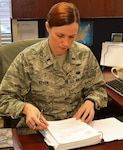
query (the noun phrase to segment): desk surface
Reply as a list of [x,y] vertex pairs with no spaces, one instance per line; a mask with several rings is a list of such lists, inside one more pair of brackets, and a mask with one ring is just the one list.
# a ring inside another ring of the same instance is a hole
[[[48,146],[44,143],[42,138],[37,134],[33,134],[35,135],[20,135],[19,138],[23,148],[23,150],[36,150],[34,149],[39,150],[50,150],[50,148],[48,148]],[[116,141],[112,142],[99,145],[92,146],[83,148],[79,148],[75,150],[117,150],[115,149],[120,150],[122,150],[123,148],[123,141]]]
[[[33,135],[19,135],[19,138],[23,148],[23,150],[35,150],[33,149],[40,150],[50,150],[50,148],[45,144],[43,140],[40,136],[41,135],[35,134]],[[115,142],[106,143],[92,146],[83,148],[79,148],[78,150],[117,150],[115,149],[120,150],[122,150],[123,148],[123,141],[113,141]],[[106,88],[108,95],[113,98],[115,102],[116,102],[121,106],[123,107],[123,97],[120,96],[108,88]],[[105,81],[109,81],[113,79],[114,79],[114,77],[109,70],[105,70],[104,69],[103,74]]]

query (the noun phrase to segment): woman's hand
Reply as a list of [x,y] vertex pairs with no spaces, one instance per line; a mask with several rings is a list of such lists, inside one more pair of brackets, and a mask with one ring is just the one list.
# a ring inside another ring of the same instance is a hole
[[26,124],[27,124],[29,128],[36,130],[46,130],[48,125],[47,121],[46,120],[43,116],[41,112],[36,107],[31,104],[27,103],[24,107],[22,113],[26,115]]
[[81,106],[74,116],[76,119],[82,119],[80,120],[89,124],[93,119],[95,114],[94,105],[94,103],[92,101],[88,100],[86,100]]

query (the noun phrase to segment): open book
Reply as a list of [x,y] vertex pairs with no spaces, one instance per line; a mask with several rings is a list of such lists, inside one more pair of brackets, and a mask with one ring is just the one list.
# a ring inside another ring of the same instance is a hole
[[123,140],[123,122],[122,122],[117,119],[113,117],[109,118],[108,118],[97,120],[92,121],[91,126],[98,131],[101,131],[103,135],[104,142],[110,142],[116,140]]
[[104,141],[105,142],[106,142],[123,139],[123,123],[118,120],[114,118],[109,118],[92,121],[93,122],[89,125],[83,122],[80,121],[82,120],[77,120],[74,118],[69,118],[71,119],[67,119],[58,121],[48,121],[49,125],[48,128],[49,129],[45,132],[40,131],[41,134],[43,134],[45,142],[47,143],[47,145],[54,147],[55,150],[66,150],[71,149],[88,146],[97,144],[101,143],[103,137]]
[[45,138],[45,142],[50,146],[53,146],[55,150],[65,150],[74,148],[87,146],[89,145],[93,145],[101,142],[102,134],[93,128],[89,125],[83,122],[80,121],[82,120],[77,120],[74,118],[69,118],[71,119],[67,119],[58,121],[48,121],[49,125],[48,127],[48,131],[45,132],[47,133],[42,132]]

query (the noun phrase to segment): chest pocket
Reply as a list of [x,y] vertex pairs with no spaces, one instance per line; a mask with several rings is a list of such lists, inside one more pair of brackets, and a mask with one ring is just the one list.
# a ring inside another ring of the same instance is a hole
[[55,71],[51,70],[52,71],[48,70],[43,70],[43,71],[33,74],[32,79],[31,87],[31,91],[32,93],[36,93],[37,95],[37,93],[45,96],[49,95],[50,96],[55,95],[55,93],[59,91],[59,89],[65,85],[65,81],[63,77],[58,75]]

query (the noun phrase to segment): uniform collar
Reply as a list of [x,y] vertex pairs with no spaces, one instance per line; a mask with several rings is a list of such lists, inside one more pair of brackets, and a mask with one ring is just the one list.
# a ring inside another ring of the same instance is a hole
[[[42,40],[41,46],[42,52],[41,50],[42,55],[41,53],[41,58],[44,63],[44,66],[43,64],[44,68],[50,67],[48,66],[55,64],[56,61],[53,59],[53,55],[52,54],[48,43],[48,39],[47,39],[43,41]],[[68,50],[67,61],[68,62],[71,64],[76,65],[80,65],[81,63],[80,57],[79,59],[77,52],[78,54],[78,48],[77,48],[75,43],[77,42],[73,43],[70,49]]]
[[54,62],[52,54],[50,50],[49,44],[48,43],[48,39],[47,39],[41,42],[41,52],[40,56],[41,58],[41,62],[42,60],[44,64],[43,67],[46,68],[53,64]]
[[68,58],[67,58],[70,63],[76,65],[82,64],[81,63],[81,59],[80,59],[78,54],[79,52],[79,50],[77,46],[76,47],[76,42],[74,42],[69,50],[68,54]]

